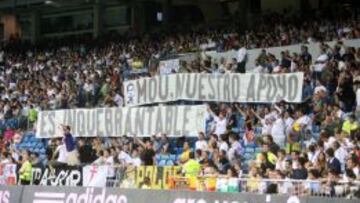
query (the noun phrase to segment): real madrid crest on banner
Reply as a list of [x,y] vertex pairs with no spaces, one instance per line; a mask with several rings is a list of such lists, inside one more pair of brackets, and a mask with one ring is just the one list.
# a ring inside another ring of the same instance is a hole
[[130,105],[134,103],[135,90],[134,89],[134,84],[131,84],[131,83],[127,85],[126,88],[126,97],[127,95],[126,99],[127,97],[126,101],[126,105]]

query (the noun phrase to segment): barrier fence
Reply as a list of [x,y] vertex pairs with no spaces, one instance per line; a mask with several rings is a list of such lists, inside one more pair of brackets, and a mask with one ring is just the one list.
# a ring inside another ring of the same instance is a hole
[[323,197],[305,197],[290,195],[262,195],[247,193],[230,193],[208,192],[175,191],[155,190],[120,189],[116,188],[77,187],[61,187],[39,186],[7,186],[9,187],[0,186],[0,202],[21,203],[48,203],[50,202],[77,203],[142,203],[146,202],[153,203],[237,203],[320,203],[324,202],[331,203],[357,203],[359,199],[342,199]]
[[[31,185],[46,186],[65,186],[100,187],[128,189],[137,189],[144,188],[158,190],[187,191],[212,192],[250,194],[267,194],[292,195],[302,197],[327,197],[343,199],[354,198],[360,199],[360,181],[341,181],[328,179],[308,180],[276,179],[248,178],[228,178],[223,176],[217,177],[206,177],[202,176],[190,178],[186,178],[181,175],[181,167],[177,166],[158,167],[154,166],[127,167],[123,166],[111,167],[106,165],[68,166],[63,165],[40,168],[33,167]],[[0,185],[12,185],[16,184],[15,170],[7,170],[11,172],[5,173],[4,169],[9,167],[0,167],[0,181]]]

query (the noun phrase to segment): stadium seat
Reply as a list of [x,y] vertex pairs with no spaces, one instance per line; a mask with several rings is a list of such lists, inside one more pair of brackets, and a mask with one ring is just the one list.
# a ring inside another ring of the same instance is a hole
[[162,167],[165,166],[166,166],[166,160],[160,160],[158,164],[158,166]]
[[174,161],[172,160],[167,160],[166,165],[167,166],[173,166],[174,165]]
[[170,160],[175,161],[177,160],[177,156],[175,154],[171,154],[169,158]]

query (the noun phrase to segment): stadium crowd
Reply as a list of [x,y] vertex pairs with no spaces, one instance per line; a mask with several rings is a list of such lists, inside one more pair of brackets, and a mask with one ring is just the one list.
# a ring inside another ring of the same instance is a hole
[[[61,46],[57,45],[50,45],[46,48],[31,49],[19,48],[21,44],[17,43],[5,46],[0,53],[1,70],[0,75],[1,85],[0,114],[3,121],[1,143],[1,164],[17,163],[22,184],[30,184],[29,178],[31,166],[92,164],[106,164],[111,166],[178,165],[183,167],[182,173],[186,177],[201,176],[259,179],[265,178],[274,179],[320,180],[329,185],[339,181],[360,180],[360,48],[346,47],[341,41],[360,38],[360,16],[350,15],[346,18],[328,18],[320,14],[308,22],[305,17],[287,17],[276,13],[265,17],[255,30],[238,33],[235,29],[209,30],[175,35],[171,34],[160,37],[131,38],[124,40],[112,39],[103,43],[88,44],[82,43]],[[206,132],[200,132],[197,139],[187,137],[171,138],[164,134],[154,135],[149,138],[141,139],[136,137],[124,136],[120,138],[73,138],[71,134],[71,126],[64,126],[64,139],[43,140],[46,146],[46,157],[40,157],[38,152],[19,149],[18,145],[26,134],[26,130],[36,123],[38,111],[44,110],[92,107],[124,107],[122,82],[130,79],[153,76],[159,74],[158,61],[183,53],[213,50],[220,52],[234,49],[238,51],[237,57],[231,60],[214,61],[210,57],[198,58],[191,62],[182,62],[179,72],[186,73],[207,73],[216,74],[245,72],[246,54],[248,49],[287,45],[304,43],[301,53],[291,53],[284,49],[280,59],[264,50],[256,59],[257,67],[250,71],[273,73],[304,72],[303,104],[292,104],[281,102],[274,104],[258,104],[208,103],[208,128]],[[313,56],[308,52],[306,44],[317,42],[323,52],[318,56]],[[159,157],[176,154],[177,159],[164,163]],[[7,120],[18,119],[18,127],[5,125]],[[329,47],[324,41],[338,40],[334,47]],[[248,190],[258,190],[258,186],[249,184]],[[318,185],[311,185],[311,190],[317,190]],[[108,176],[114,178],[113,169]]]

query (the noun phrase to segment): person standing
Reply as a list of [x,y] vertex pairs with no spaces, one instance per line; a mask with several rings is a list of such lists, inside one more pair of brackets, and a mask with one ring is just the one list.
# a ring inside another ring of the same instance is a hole
[[242,45],[238,47],[240,47],[237,51],[236,59],[237,63],[237,67],[236,72],[239,73],[245,73],[246,71],[247,52],[246,48],[244,44],[240,44]]
[[29,153],[28,151],[24,151],[22,154],[22,163],[21,167],[19,171],[20,185],[30,185],[30,184],[32,177],[32,165],[29,159]]
[[66,149],[68,153],[67,158],[67,164],[71,166],[78,165],[79,163],[78,154],[76,148],[76,144],[75,140],[70,132],[71,130],[70,126],[66,125],[67,126],[62,126],[62,127],[64,134],[63,142],[65,145]]

